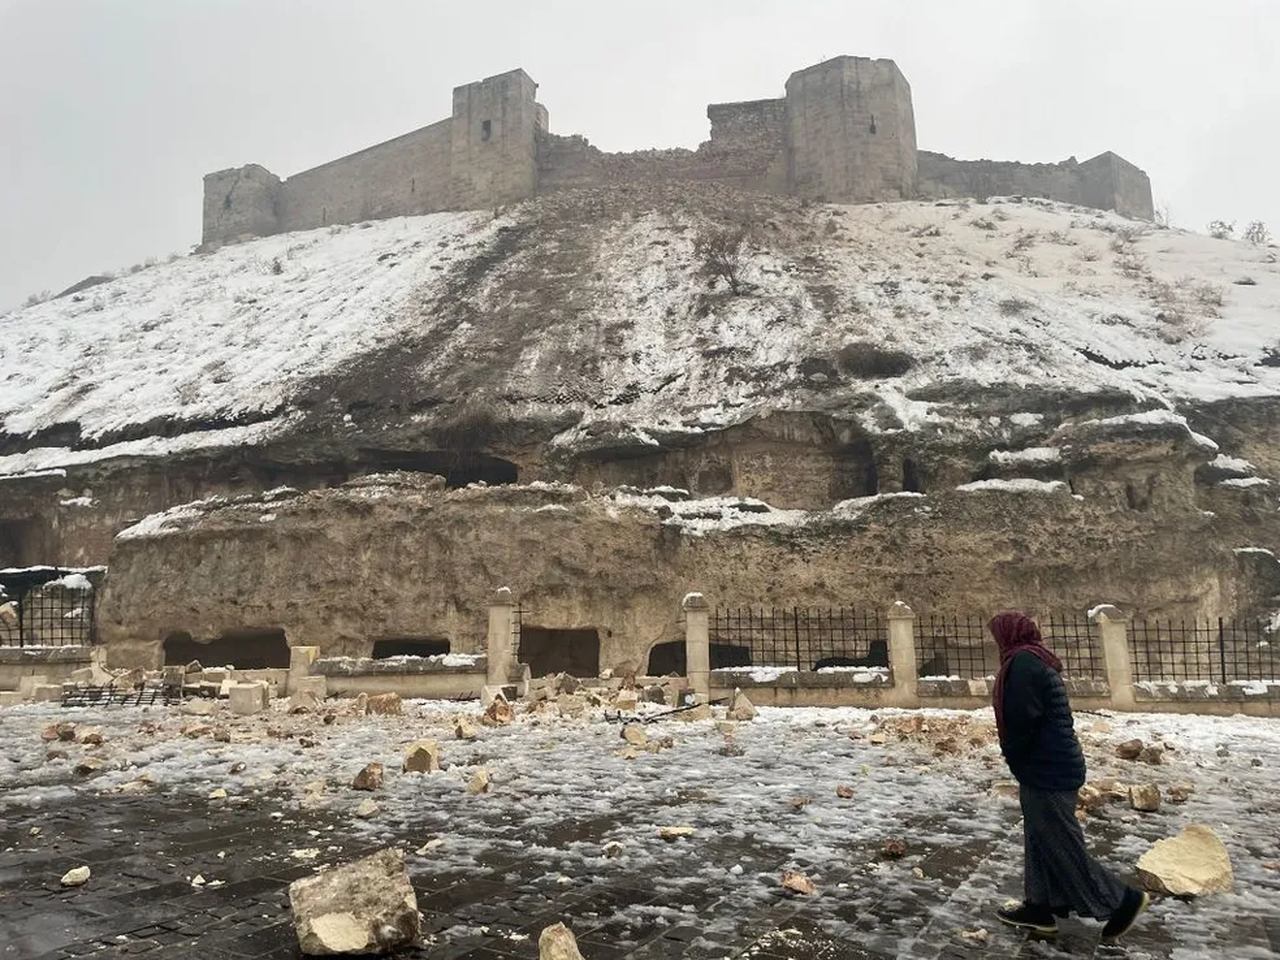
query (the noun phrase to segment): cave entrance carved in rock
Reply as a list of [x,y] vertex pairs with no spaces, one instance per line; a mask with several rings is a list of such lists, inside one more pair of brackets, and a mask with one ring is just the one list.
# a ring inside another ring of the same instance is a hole
[[563,672],[576,677],[595,677],[599,675],[600,643],[598,631],[594,628],[553,628],[521,624],[520,628],[519,661],[529,665],[532,677],[539,677]]
[[185,631],[173,631],[163,641],[164,665],[183,665],[198,659],[205,667],[219,667],[231,665],[239,669],[289,668],[290,658],[289,648],[284,630],[277,628],[243,628],[224,632],[221,636],[207,641],[198,641]]

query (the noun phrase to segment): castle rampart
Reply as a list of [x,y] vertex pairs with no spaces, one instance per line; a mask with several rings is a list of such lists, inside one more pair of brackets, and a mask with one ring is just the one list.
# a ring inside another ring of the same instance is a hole
[[449,118],[281,180],[256,163],[206,175],[202,240],[207,244],[327,225],[446,210],[490,207],[578,186],[645,181],[714,180],[753,190],[832,202],[854,203],[904,199],[1019,194],[1046,197],[1149,219],[1153,214],[1149,179],[1139,168],[1108,151],[1083,163],[1031,164],[985,160],[963,161],[917,149],[910,85],[892,60],[841,56],[791,74],[783,98],[713,104],[707,108],[711,137],[697,148],[605,153],[580,136],[552,135],[546,109],[536,101],[537,83],[519,69],[455,88]]

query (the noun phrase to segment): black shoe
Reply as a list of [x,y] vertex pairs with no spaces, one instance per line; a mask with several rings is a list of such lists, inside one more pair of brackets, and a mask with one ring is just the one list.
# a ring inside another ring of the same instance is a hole
[[997,910],[997,918],[1002,922],[1013,927],[1030,931],[1043,936],[1052,936],[1057,934],[1058,930],[1056,919],[1048,906],[1024,903],[1020,904],[1007,906]]
[[1127,888],[1121,904],[1111,916],[1103,928],[1102,935],[1103,940],[1108,942],[1113,941],[1129,931],[1141,913],[1147,909],[1150,901],[1149,895],[1133,888]]

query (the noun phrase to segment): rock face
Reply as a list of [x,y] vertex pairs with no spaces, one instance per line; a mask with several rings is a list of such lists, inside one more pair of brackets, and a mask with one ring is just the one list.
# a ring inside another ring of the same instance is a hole
[[1157,841],[1137,862],[1138,874],[1146,889],[1177,896],[1198,896],[1211,893],[1229,891],[1233,884],[1233,872],[1227,850],[1212,829],[1205,825],[1193,824],[1183,829],[1177,836]]
[[289,887],[290,904],[301,951],[306,955],[369,954],[384,953],[414,944],[420,935],[420,922],[416,899],[400,850],[386,849],[364,859],[295,881]]
[[539,960],[584,960],[578,948],[576,940],[572,932],[563,923],[559,922],[542,930],[538,940]]

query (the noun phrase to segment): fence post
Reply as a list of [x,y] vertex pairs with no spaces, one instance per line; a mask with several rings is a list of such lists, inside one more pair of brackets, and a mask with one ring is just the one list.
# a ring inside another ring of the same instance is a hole
[[488,625],[486,645],[487,661],[487,686],[505,686],[509,681],[512,665],[512,640],[514,603],[511,590],[506,587],[500,587],[495,591],[488,608]]
[[702,703],[708,702],[710,697],[709,616],[709,605],[701,593],[690,592],[682,599],[682,609],[685,615],[685,634],[686,674],[691,687]]
[[918,701],[917,684],[918,674],[914,630],[915,613],[905,602],[895,601],[887,612],[889,656],[895,693],[894,699],[902,706],[916,706]]
[[1091,619],[1099,626],[1101,646],[1104,658],[1111,705],[1116,710],[1134,710],[1136,706],[1129,653],[1128,624],[1126,616],[1113,605],[1101,605],[1091,610]]

